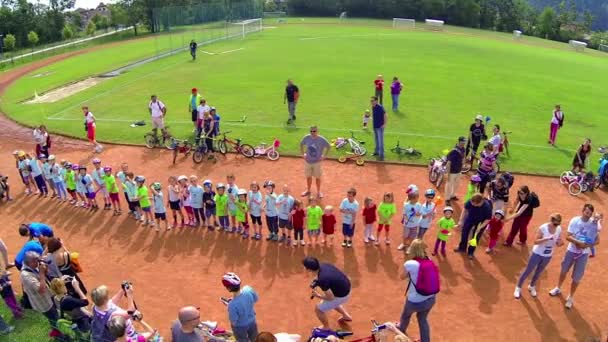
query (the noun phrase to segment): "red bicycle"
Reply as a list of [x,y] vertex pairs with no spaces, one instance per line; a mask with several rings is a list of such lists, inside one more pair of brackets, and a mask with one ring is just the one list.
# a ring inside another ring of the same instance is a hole
[[171,148],[173,151],[173,165],[174,163],[175,165],[178,154],[182,153],[186,156],[188,156],[192,149],[192,144],[190,141],[186,140],[181,140],[171,137]]
[[227,134],[232,132],[229,131],[221,133],[222,137],[218,139],[217,145],[219,152],[225,155],[230,150],[228,149],[233,148],[235,152],[249,158],[253,158],[255,154],[255,150],[251,145],[242,143],[242,140],[239,138],[233,140],[227,137]]

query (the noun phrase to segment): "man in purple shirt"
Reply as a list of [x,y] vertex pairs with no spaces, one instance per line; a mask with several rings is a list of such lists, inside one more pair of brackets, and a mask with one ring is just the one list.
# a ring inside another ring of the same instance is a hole
[[384,159],[384,130],[387,120],[387,115],[382,105],[378,103],[378,98],[376,96],[372,97],[371,96],[372,114],[375,143],[375,150],[372,156],[377,156],[378,160],[383,161]]
[[403,84],[399,81],[397,77],[394,77],[391,86],[392,107],[393,112],[397,112],[400,110],[398,109],[399,103],[399,97],[403,87]]

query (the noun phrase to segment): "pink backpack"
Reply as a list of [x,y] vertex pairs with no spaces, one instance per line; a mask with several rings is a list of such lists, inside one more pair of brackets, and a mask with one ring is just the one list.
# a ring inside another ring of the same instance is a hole
[[434,295],[440,292],[440,281],[439,270],[432,260],[425,258],[415,258],[413,259],[419,262],[419,268],[418,273],[417,280],[415,284],[412,283],[419,294],[425,296]]

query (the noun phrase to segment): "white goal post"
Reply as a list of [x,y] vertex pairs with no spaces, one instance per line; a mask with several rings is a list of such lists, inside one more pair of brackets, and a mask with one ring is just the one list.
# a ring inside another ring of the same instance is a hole
[[521,39],[522,37],[522,33],[523,35],[522,31],[518,30],[514,30],[513,33],[514,40],[515,39]]
[[415,27],[416,23],[414,19],[398,18],[393,18],[392,28],[410,28],[415,29]]
[[342,21],[347,19],[347,12],[341,12],[341,14],[339,16],[339,20]]
[[425,22],[426,26],[430,29],[435,30],[443,30],[443,27],[445,23],[443,20],[430,19],[426,19]]
[[570,40],[569,43],[570,47],[571,47],[576,51],[580,51],[578,52],[584,51],[587,46],[587,43],[579,41],[574,40]]
[[608,45],[602,44],[601,43],[598,47],[598,50],[604,52],[608,52]]
[[262,31],[263,27],[262,20],[261,18],[256,18],[254,19],[250,19],[239,22],[231,23],[231,24],[236,26],[239,27],[239,31],[240,31],[237,35],[242,36],[240,37],[245,38],[248,34],[256,32]]
[[287,16],[286,12],[282,11],[276,11],[272,12],[263,12],[263,17],[266,18],[283,18]]

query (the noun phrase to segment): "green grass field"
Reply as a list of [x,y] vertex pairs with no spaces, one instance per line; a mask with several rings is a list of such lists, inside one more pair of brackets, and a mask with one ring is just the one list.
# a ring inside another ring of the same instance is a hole
[[[15,342],[24,342],[33,341],[40,342],[53,341],[48,336],[49,330],[50,332],[49,324],[45,317],[32,310],[26,310],[25,318],[21,320],[14,320],[10,311],[7,306],[3,304],[0,307],[0,314],[7,323],[8,324],[15,327],[15,331],[8,335],[0,336],[0,341]],[[13,275],[13,277],[18,276],[18,275]]]
[[[142,66],[58,102],[34,105],[19,103],[33,95],[88,76],[104,72],[154,54],[168,44],[172,46],[197,34],[221,34],[210,29],[193,32],[185,30],[178,34],[130,42],[64,61],[34,72],[52,71],[49,76],[38,78],[25,77],[13,84],[2,97],[1,108],[16,120],[29,124],[45,123],[51,130],[84,137],[80,105],[87,103],[98,119],[98,133],[101,140],[143,144],[143,135],[149,128],[129,128],[129,122],[147,118],[147,102],[151,93],[157,94],[169,106],[168,121],[173,135],[187,137],[192,130],[187,111],[189,89],[196,86],[226,121],[248,115],[246,124],[222,122],[222,127],[252,144],[281,138],[283,153],[297,153],[299,141],[311,124],[319,124],[322,135],[329,139],[346,135],[352,129],[373,148],[373,135],[360,130],[362,113],[368,108],[375,74],[383,74],[387,80],[396,74],[405,84],[400,113],[391,113],[389,96],[385,89],[385,106],[390,110],[385,144],[388,151],[399,140],[402,146],[411,145],[423,152],[422,159],[402,161],[425,163],[427,159],[452,146],[457,136],[465,134],[476,113],[489,116],[506,130],[513,131],[511,138],[511,157],[503,159],[503,169],[556,175],[569,167],[575,149],[585,137],[591,137],[595,146],[604,143],[599,127],[608,101],[603,91],[608,85],[608,56],[594,51],[575,53],[564,44],[527,37],[516,43],[509,34],[450,27],[443,32],[432,32],[419,28],[415,30],[393,30],[390,21],[350,20],[348,24],[339,24],[334,20],[289,18],[287,24],[277,24],[275,19],[265,24],[274,27],[241,39],[218,42],[200,49],[217,55],[199,54],[198,60],[193,63],[186,52]],[[286,78],[293,78],[302,91],[298,112],[298,128],[288,128],[284,125],[287,115],[282,99]],[[561,103],[566,115],[566,122],[558,137],[558,148],[549,147],[546,141],[551,111],[555,103]],[[387,151],[388,160],[398,160],[396,156]],[[595,170],[597,154],[592,165]]]

